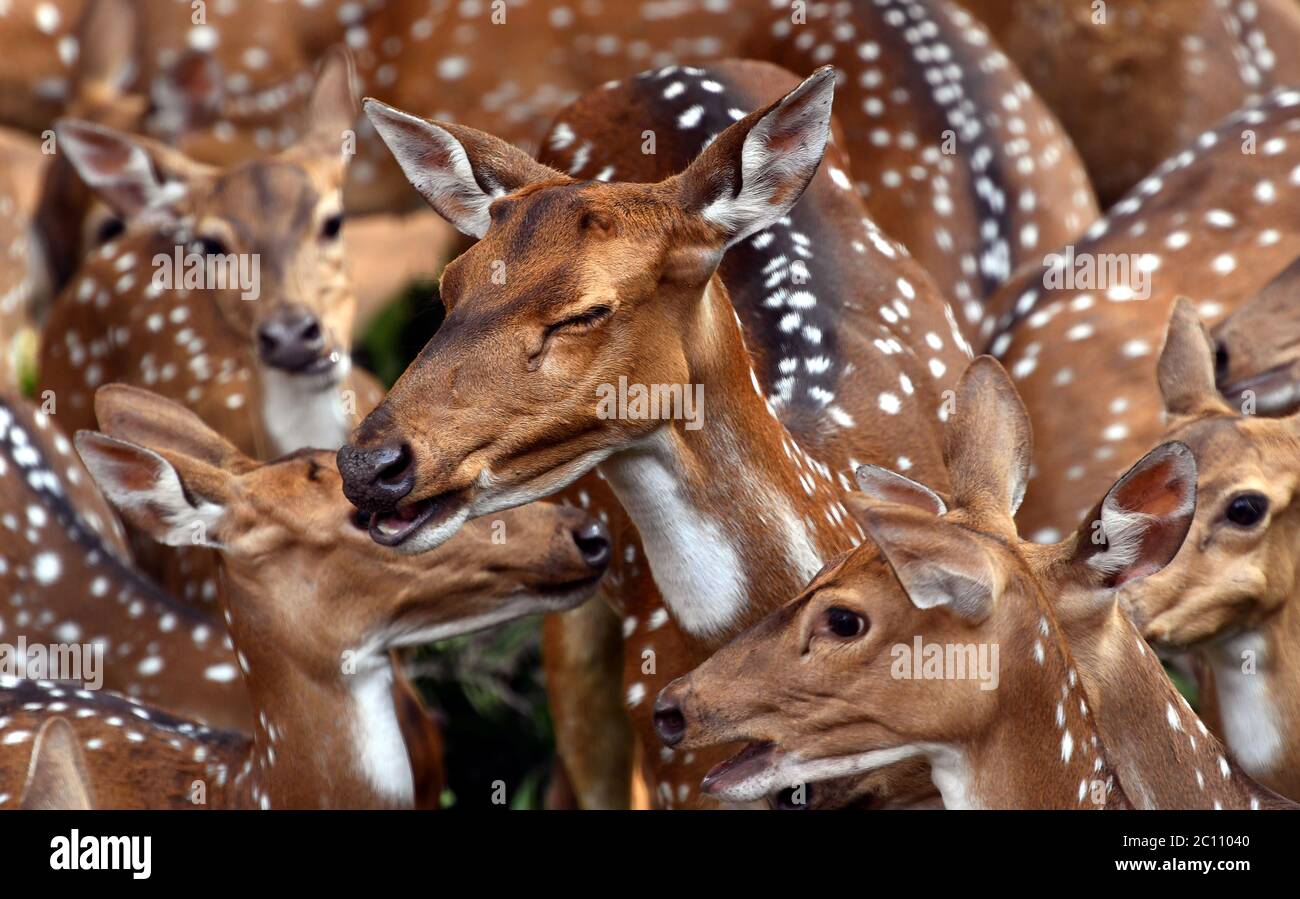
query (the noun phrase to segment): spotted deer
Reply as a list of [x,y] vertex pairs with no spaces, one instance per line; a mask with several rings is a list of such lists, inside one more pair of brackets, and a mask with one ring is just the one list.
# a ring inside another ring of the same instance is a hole
[[[968,355],[952,314],[919,265],[874,226],[842,176],[846,162],[833,147],[818,170],[829,131],[833,73],[823,68],[801,84],[773,67],[730,64],[679,73],[693,81],[717,82],[699,129],[678,129],[676,105],[661,103],[665,72],[651,72],[615,86],[635,127],[612,128],[598,150],[626,182],[576,181],[481,132],[449,123],[429,122],[370,101],[365,110],[429,204],[479,242],[445,269],[440,290],[449,312],[442,328],[339,455],[347,496],[372,519],[372,538],[413,554],[440,544],[469,519],[561,490],[596,468],[628,517],[615,525],[624,574],[627,700],[636,731],[651,738],[648,689],[696,660],[800,587],[826,557],[862,538],[841,503],[854,459],[882,459],[942,476],[936,446],[944,388]],[[596,400],[621,384],[677,385],[705,396],[702,417],[658,420],[601,407]],[[706,759],[662,754],[648,742],[644,760],[660,805],[692,805],[702,801],[684,775]],[[659,135],[654,156],[639,152],[646,126]],[[872,784],[864,791],[881,799],[892,785]]]
[[[22,635],[29,645],[84,645],[101,654],[93,676],[104,688],[217,727],[249,727],[252,721],[246,695],[238,681],[235,654],[220,620],[163,592],[135,569],[124,530],[53,419],[18,397],[0,397],[0,532],[8,536],[0,556],[0,635],[11,645]],[[117,419],[115,409],[104,417]]]
[[1019,517],[1022,532],[1032,539],[1055,543],[1087,514],[1089,498],[1103,494],[1119,473],[1158,441],[1164,430],[1163,407],[1152,373],[1174,298],[1187,295],[1208,320],[1218,320],[1256,292],[1300,254],[1300,232],[1293,226],[1300,209],[1300,90],[1275,92],[1260,105],[1241,110],[1158,167],[1074,244],[1063,247],[1011,280],[992,301],[1000,310],[1000,333],[991,346],[1017,384],[1038,434],[1031,487]]
[[1237,408],[1268,416],[1288,415],[1300,408],[1300,312],[1295,298],[1300,285],[1300,260],[1291,264],[1213,330],[1216,382],[1225,400]]
[[[54,391],[67,427],[91,425],[91,397],[97,384],[114,380],[158,388],[185,402],[247,452],[279,454],[308,445],[330,446],[349,425],[343,389],[353,389],[352,405],[363,406],[376,395],[373,383],[351,383],[350,347],[354,305],[341,250],[343,138],[355,115],[347,55],[340,53],[330,56],[321,72],[312,104],[313,129],[302,142],[277,155],[221,169],[204,166],[152,140],[72,121],[59,124],[60,146],[87,184],[126,220],[126,231],[88,258],[53,310],[43,351],[44,386]],[[189,259],[172,272],[174,284],[160,278],[179,251],[205,261],[234,259],[248,269],[257,262],[255,285],[223,282],[192,286],[183,278]]]
[[412,558],[374,544],[342,495],[331,452],[305,450],[266,464],[251,460],[181,407],[143,391],[121,387],[142,416],[134,441],[83,430],[76,438],[77,449],[105,493],[127,519],[162,542],[188,541],[191,523],[201,522],[222,556],[223,607],[256,722],[250,732],[213,730],[126,697],[42,681],[8,680],[0,691],[0,805],[19,804],[22,774],[60,758],[30,760],[33,738],[52,720],[64,720],[76,738],[62,750],[77,749],[85,765],[83,791],[95,806],[115,808],[403,807],[413,802],[412,776],[390,690],[389,650],[466,633],[525,615],[571,607],[590,596],[609,559],[609,543],[600,524],[575,510],[540,503],[473,526],[431,556]]
[[829,63],[837,68],[837,117],[844,126],[853,182],[878,226],[908,247],[949,299],[957,301],[964,335],[974,344],[985,345],[997,321],[986,309],[987,298],[1016,270],[1081,234],[1100,214],[1084,165],[1054,116],[976,19],[949,0],[896,0],[868,3],[816,2],[794,6],[786,0],[768,0],[773,11],[743,44],[742,55],[779,64],[798,72]]
[[1012,519],[1026,486],[1031,440],[1028,418],[1008,377],[991,358],[973,362],[960,386],[944,444],[953,491],[947,496],[890,471],[865,465],[857,474],[865,495],[857,509],[871,541],[830,562],[802,594],[663,691],[656,702],[656,726],[667,745],[686,748],[743,740],[745,748],[708,774],[703,788],[716,795],[744,799],[921,755],[927,759],[946,808],[1294,808],[1244,775],[1178,694],[1117,604],[1118,589],[1134,589],[1176,556],[1196,505],[1196,464],[1187,447],[1164,444],[1137,463],[1096,506],[1106,539],[1095,542],[1091,525],[1054,547],[1023,543]]
[[[102,382],[131,383],[157,390],[186,404],[247,454],[269,458],[306,446],[334,447],[341,443],[356,411],[365,411],[381,392],[372,378],[350,367],[353,301],[341,248],[343,155],[340,137],[356,115],[346,53],[335,53],[324,63],[313,99],[314,130],[297,145],[278,155],[220,169],[204,166],[155,141],[85,124],[60,122],[58,144],[96,194],[123,217],[127,230],[88,257],[53,306],[41,348],[41,390],[52,399],[64,432],[95,426],[92,394]],[[163,553],[145,544],[141,561],[170,594],[199,601],[215,560],[203,549]],[[185,282],[186,261],[235,261],[220,270],[227,280]],[[257,276],[241,287],[237,282],[239,271]]]
[[1170,422],[1165,436],[1190,446],[1202,471],[1197,513],[1189,539],[1173,564],[1138,590],[1124,593],[1124,603],[1146,637],[1162,648],[1190,651],[1198,661],[1203,704],[1211,724],[1249,774],[1289,797],[1300,798],[1300,693],[1296,686],[1300,661],[1294,648],[1300,632],[1295,556],[1297,458],[1300,453],[1300,416],[1269,418],[1243,411],[1242,400],[1228,402],[1215,387],[1213,349],[1192,303],[1181,299],[1174,310],[1158,368],[1159,385]]
[[959,0],[982,20],[1037,92],[1059,118],[1085,162],[1104,209],[1117,202],[1158,165],[1228,115],[1271,90],[1300,82],[1300,10],[1292,0],[1146,0],[1136,3],[1097,4],[1089,0]]

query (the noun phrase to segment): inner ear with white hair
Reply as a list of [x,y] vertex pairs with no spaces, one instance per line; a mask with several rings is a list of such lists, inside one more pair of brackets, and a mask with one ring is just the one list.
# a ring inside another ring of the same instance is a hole
[[526,153],[500,139],[481,131],[461,125],[426,120],[368,97],[363,103],[364,112],[412,185],[436,212],[467,236],[482,238],[491,224],[489,209],[493,200],[533,183],[555,180],[567,182],[573,179],[536,161]]
[[685,204],[722,232],[728,247],[757,232],[771,226],[790,211],[815,175],[831,132],[831,111],[836,77],[834,67],[821,67],[782,99],[767,108],[751,114],[725,129],[678,177]]
[[1075,534],[1073,560],[1078,567],[1080,579],[1110,589],[1159,572],[1173,561],[1182,546],[1195,516],[1197,468],[1192,451],[1182,442],[1170,442],[1153,449],[1118,480]]
[[232,475],[212,465],[173,452],[170,459],[155,451],[102,433],[82,430],[77,433],[74,445],[94,480],[125,520],[157,541],[170,546],[199,546],[220,547],[220,529],[232,491]]

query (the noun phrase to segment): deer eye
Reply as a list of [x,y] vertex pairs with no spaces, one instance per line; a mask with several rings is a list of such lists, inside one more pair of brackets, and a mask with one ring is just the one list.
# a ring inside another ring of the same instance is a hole
[[321,230],[321,237],[326,240],[336,240],[341,232],[344,220],[343,213],[336,213],[325,220]]
[[852,639],[862,635],[867,630],[867,623],[864,617],[854,611],[841,607],[831,607],[824,614],[823,624],[818,630],[844,640]]
[[551,333],[562,330],[566,331],[585,332],[593,329],[611,316],[613,312],[611,307],[604,305],[598,305],[587,309],[580,313],[561,320],[550,326],[547,330]]
[[194,242],[195,252],[208,256],[226,255],[229,251],[223,241],[218,238],[217,237],[199,237]]
[[1229,503],[1225,513],[1226,519],[1233,524],[1245,528],[1253,527],[1259,523],[1267,513],[1269,504],[1267,498],[1259,493],[1252,492],[1236,495]]
[[115,216],[102,222],[98,227],[96,235],[96,242],[98,246],[109,242],[124,233],[125,229],[125,225],[123,221]]

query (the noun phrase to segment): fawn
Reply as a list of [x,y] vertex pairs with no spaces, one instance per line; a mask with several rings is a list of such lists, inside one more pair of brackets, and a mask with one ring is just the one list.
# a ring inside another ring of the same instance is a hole
[[[105,807],[195,807],[198,795],[208,807],[402,807],[413,801],[412,775],[390,690],[389,650],[463,634],[528,614],[571,608],[591,595],[609,560],[609,541],[602,527],[577,510],[537,504],[471,530],[436,554],[417,561],[373,544],[346,501],[330,452],[305,450],[265,464],[252,461],[184,408],[144,390],[114,387],[136,410],[134,427],[119,421],[117,437],[83,430],[76,437],[77,449],[105,493],[129,522],[163,543],[188,542],[197,530],[221,553],[223,602],[243,679],[258,720],[251,734],[211,730],[128,699],[46,682],[6,682],[0,701],[0,803],[24,801],[16,781],[29,768],[38,784],[47,765],[66,774],[52,779],[69,792],[67,771],[81,772],[70,792]],[[32,737],[49,733],[49,757],[28,761]]]

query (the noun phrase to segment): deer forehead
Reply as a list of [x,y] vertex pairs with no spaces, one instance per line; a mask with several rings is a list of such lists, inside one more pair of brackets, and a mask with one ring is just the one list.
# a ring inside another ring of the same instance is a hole
[[201,226],[208,217],[225,221],[243,240],[260,245],[275,246],[314,234],[316,221],[321,214],[337,211],[342,205],[338,187],[323,184],[303,167],[283,161],[254,161],[239,167],[219,178],[208,195],[198,204],[197,217]]

